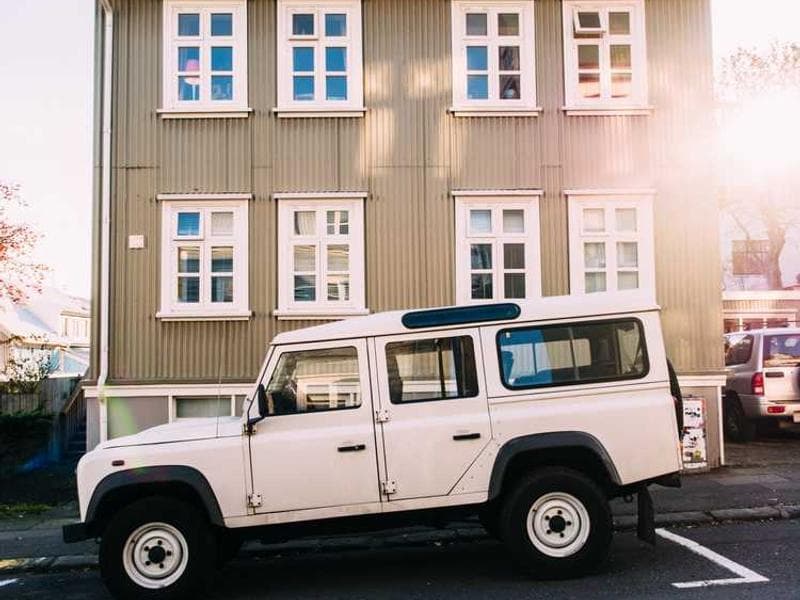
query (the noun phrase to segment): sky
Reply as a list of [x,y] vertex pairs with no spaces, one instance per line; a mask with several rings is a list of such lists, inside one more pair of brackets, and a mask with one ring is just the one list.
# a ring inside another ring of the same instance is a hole
[[[42,235],[34,258],[51,266],[50,284],[74,294],[88,297],[90,292],[91,250],[93,32],[94,0],[0,0],[0,127],[0,179],[17,182],[28,205],[20,216],[37,228]],[[715,55],[719,58],[742,46],[765,46],[772,40],[800,41],[800,0],[712,0],[713,39]]]

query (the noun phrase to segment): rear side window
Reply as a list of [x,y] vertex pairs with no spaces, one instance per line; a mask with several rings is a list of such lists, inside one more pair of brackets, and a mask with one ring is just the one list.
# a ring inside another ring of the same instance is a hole
[[728,366],[746,364],[750,359],[754,342],[754,339],[752,335],[743,334],[726,338],[726,346],[725,365]]
[[501,330],[497,338],[503,384],[508,388],[518,389],[641,378],[647,374],[649,367],[641,322],[635,319],[574,324],[538,326]]
[[390,399],[393,404],[472,397],[478,396],[478,390],[473,341],[469,336],[412,340],[386,344],[387,371]]
[[791,367],[800,366],[800,334],[780,334],[778,335],[768,335],[764,336],[764,367]]

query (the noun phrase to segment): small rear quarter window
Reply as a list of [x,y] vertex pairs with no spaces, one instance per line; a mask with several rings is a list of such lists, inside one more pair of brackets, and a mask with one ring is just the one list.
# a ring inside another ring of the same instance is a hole
[[501,330],[497,339],[502,381],[505,386],[512,389],[521,389],[642,378],[647,374],[649,367],[642,325],[638,319],[618,320],[523,327]]

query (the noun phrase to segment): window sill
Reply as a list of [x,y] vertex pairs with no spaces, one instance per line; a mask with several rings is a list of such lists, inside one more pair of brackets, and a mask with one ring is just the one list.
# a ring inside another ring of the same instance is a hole
[[338,320],[350,317],[370,315],[370,309],[347,309],[325,312],[321,310],[309,310],[305,311],[286,309],[273,310],[272,315],[279,320],[316,320],[323,321]]
[[273,108],[272,111],[280,118],[360,118],[364,116],[366,112],[366,108],[362,107],[358,108],[327,108],[315,107],[301,108],[291,107],[289,108]]
[[538,117],[541,113],[543,109],[541,107],[512,109],[504,108],[487,108],[465,107],[451,107],[447,110],[455,117]]
[[253,314],[251,310],[240,310],[240,311],[183,313],[166,311],[160,311],[156,313],[156,319],[166,322],[189,321],[245,321],[250,319]]
[[251,108],[237,108],[233,109],[225,108],[223,109],[201,109],[197,110],[177,109],[157,109],[156,113],[164,120],[175,119],[203,119],[236,118],[248,118],[253,109]]
[[654,111],[654,106],[623,107],[599,107],[595,108],[585,107],[570,107],[566,106],[561,109],[569,116],[646,116],[651,115]]

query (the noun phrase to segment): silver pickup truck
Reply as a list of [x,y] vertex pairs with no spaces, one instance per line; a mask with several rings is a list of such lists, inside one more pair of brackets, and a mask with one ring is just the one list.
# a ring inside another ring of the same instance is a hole
[[742,442],[752,440],[758,428],[777,427],[781,421],[800,422],[800,328],[772,328],[726,334],[726,359],[727,379],[725,391],[724,414],[725,431],[730,440]]

